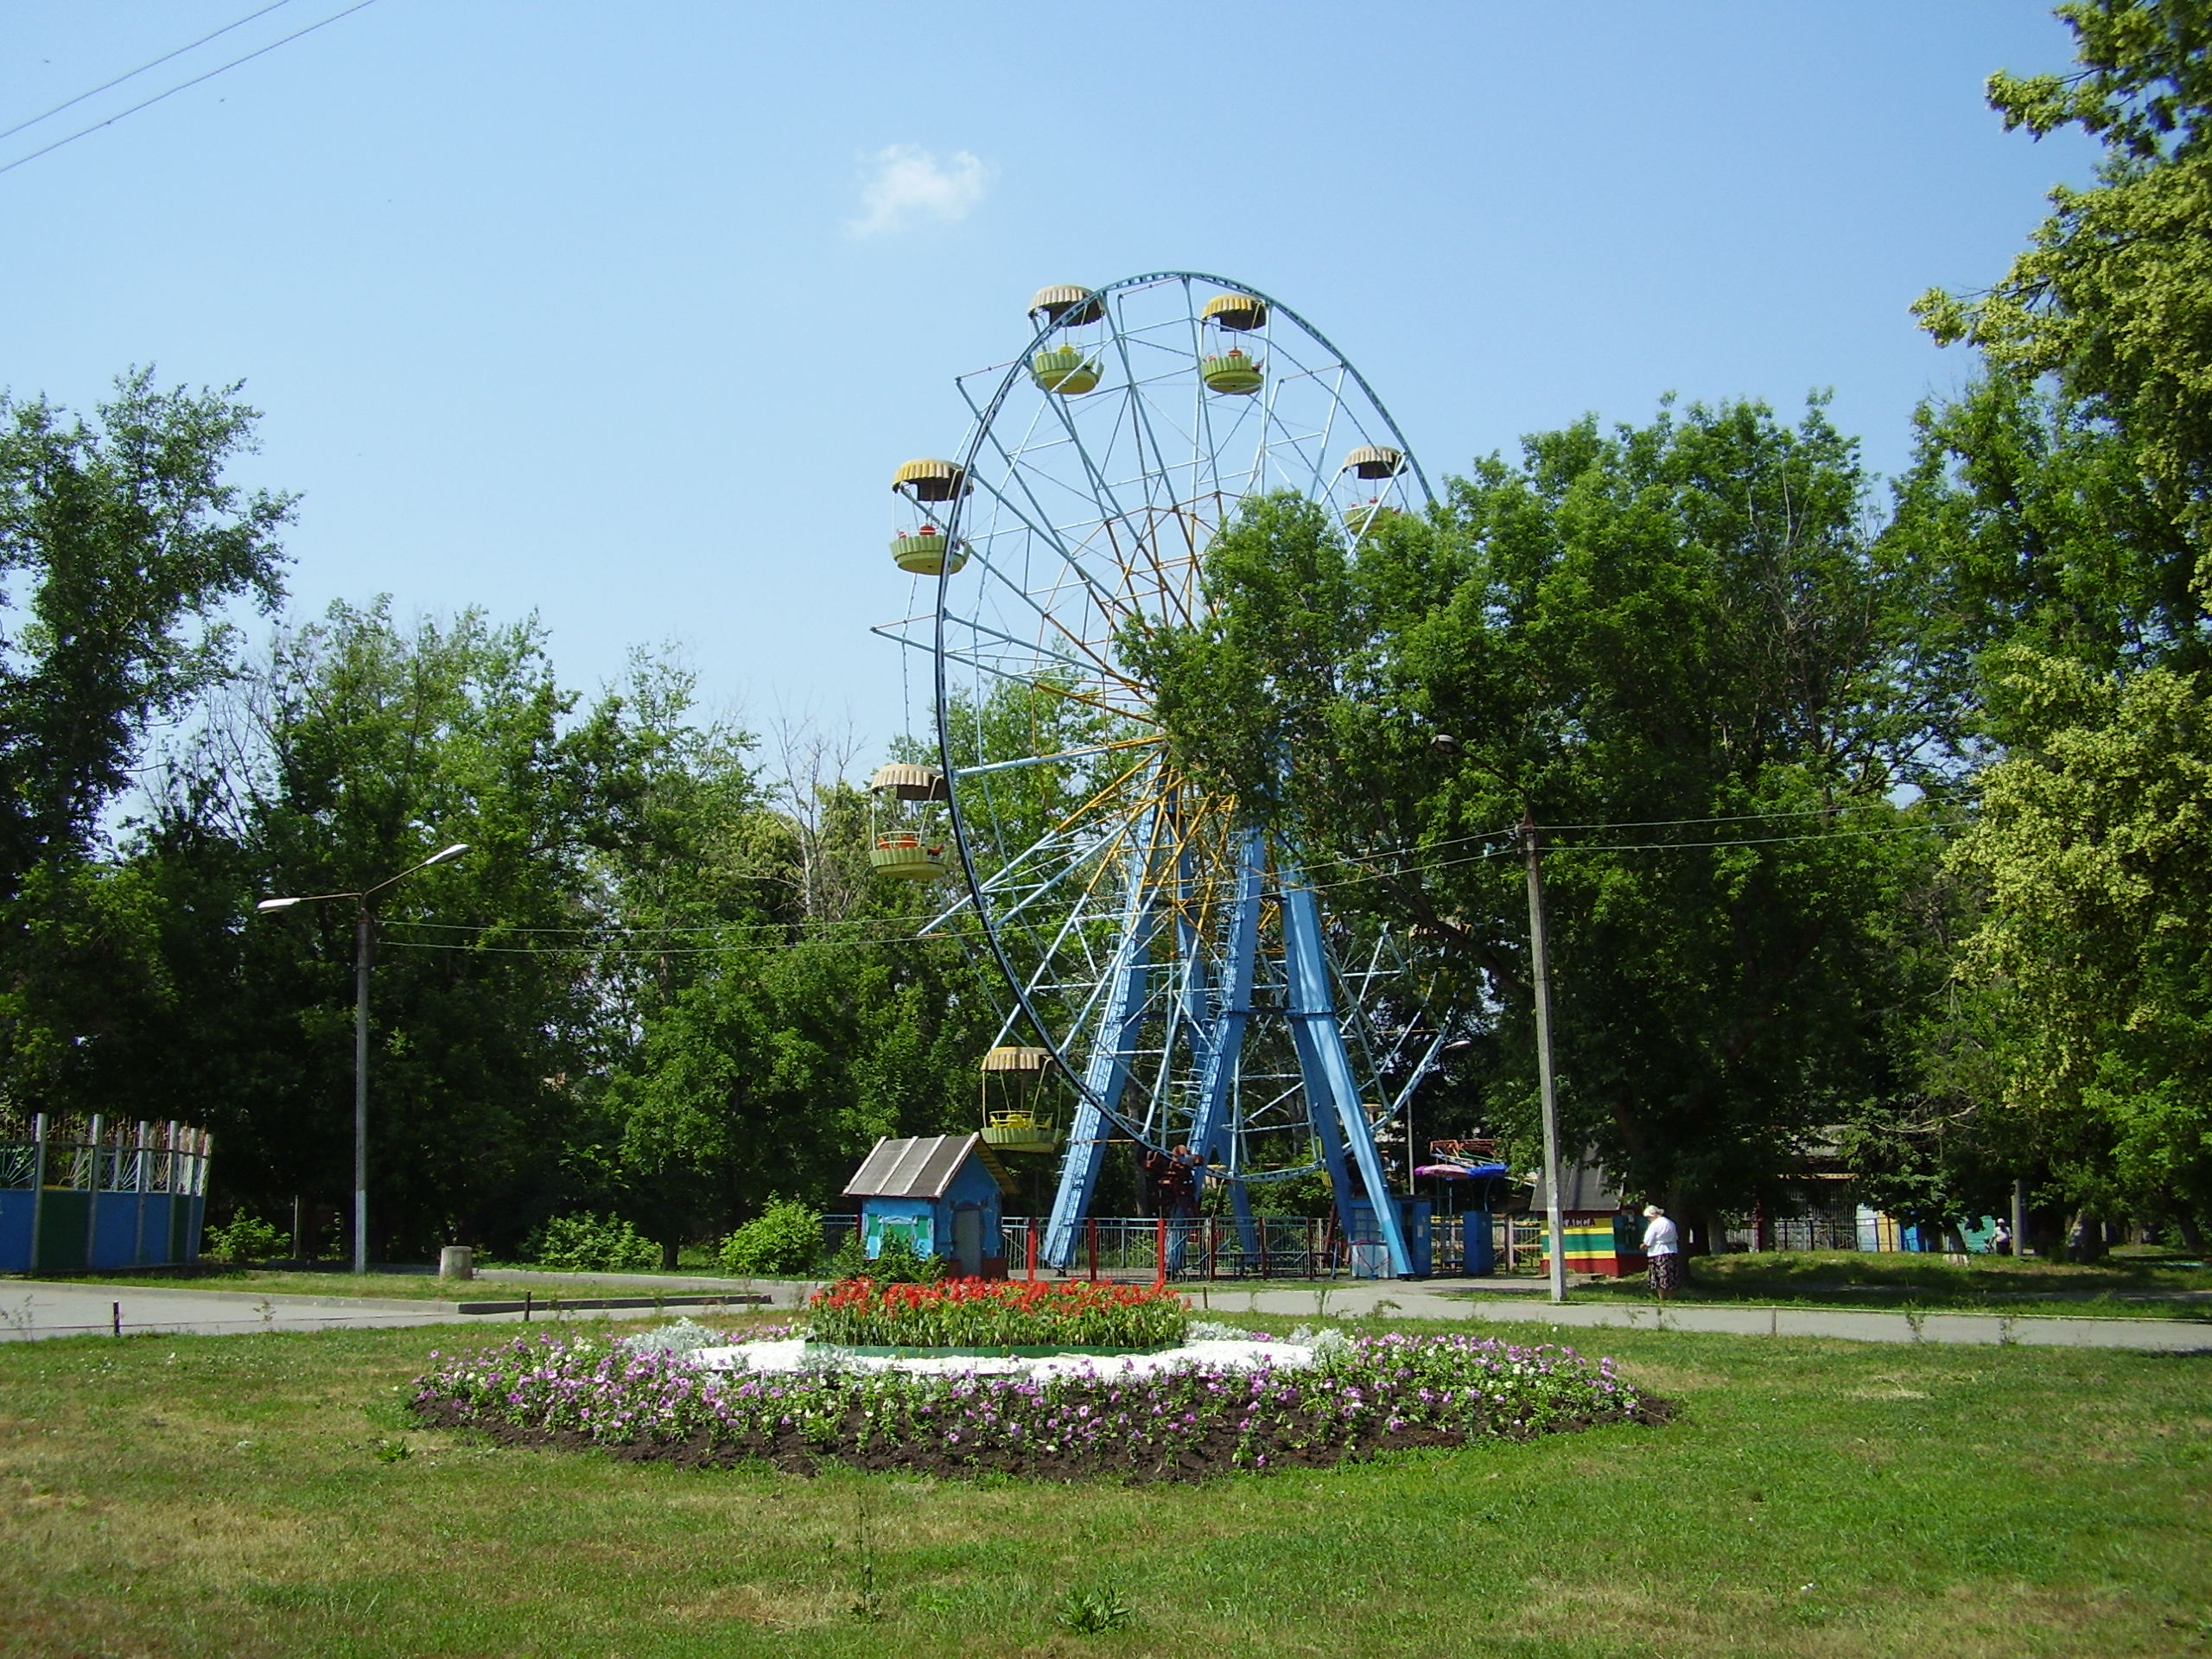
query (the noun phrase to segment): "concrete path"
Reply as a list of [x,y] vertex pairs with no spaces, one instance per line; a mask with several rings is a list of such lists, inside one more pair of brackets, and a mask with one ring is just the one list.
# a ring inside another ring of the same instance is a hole
[[1480,1281],[1359,1283],[1313,1290],[1249,1289],[1217,1285],[1192,1287],[1193,1306],[1217,1314],[1255,1313],[1286,1317],[1385,1317],[1537,1325],[1555,1329],[1604,1327],[1769,1336],[1817,1337],[1874,1342],[2012,1344],[2114,1348],[2180,1353],[2212,1352],[2212,1324],[2182,1319],[2112,1319],[1931,1312],[1924,1314],[1798,1307],[1703,1304],[1644,1305],[1590,1301],[1554,1305],[1520,1294],[1499,1295]]
[[[523,1321],[522,1313],[467,1315],[458,1312],[457,1301],[470,1300],[466,1281],[454,1284],[454,1300],[263,1294],[259,1293],[29,1281],[0,1281],[0,1341],[112,1332],[211,1335],[273,1331],[395,1327],[448,1324],[486,1325]],[[672,1295],[725,1289],[737,1294],[741,1287],[728,1281],[658,1279],[582,1279],[575,1275],[546,1274],[569,1294],[580,1297],[667,1293]],[[580,1318],[650,1319],[699,1314],[697,1308],[554,1311],[540,1306],[531,1312],[533,1322],[544,1323]],[[763,1281],[742,1288],[773,1298],[772,1306],[791,1306],[815,1286]]]
[[[1188,1300],[1201,1315],[1411,1319],[1511,1324],[1546,1335],[1556,1329],[1620,1328],[1886,1342],[2081,1346],[2172,1352],[2212,1352],[2212,1323],[2172,1319],[2110,1319],[1949,1313],[1924,1313],[1718,1304],[1643,1305],[1599,1300],[1548,1304],[1542,1281],[1357,1281],[1292,1290],[1215,1283],[1185,1286]],[[228,1334],[256,1332],[520,1323],[522,1313],[461,1315],[456,1303],[473,1299],[467,1281],[454,1284],[452,1300],[302,1295],[32,1281],[0,1281],[0,1341],[113,1332],[119,1318],[122,1334]],[[768,1294],[772,1307],[792,1308],[818,1287],[811,1282],[646,1275],[502,1273],[499,1279],[529,1278],[574,1296],[729,1292]],[[647,1319],[698,1313],[692,1308],[556,1312],[540,1306],[531,1316],[540,1324],[582,1318]]]

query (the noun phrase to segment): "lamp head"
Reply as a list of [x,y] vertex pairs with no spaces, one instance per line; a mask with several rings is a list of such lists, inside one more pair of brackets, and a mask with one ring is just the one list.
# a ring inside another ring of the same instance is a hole
[[470,850],[469,843],[455,843],[447,847],[425,861],[422,868],[426,868],[449,861]]
[[279,897],[260,900],[256,907],[257,911],[266,912],[285,909],[299,904],[302,900],[296,897]]

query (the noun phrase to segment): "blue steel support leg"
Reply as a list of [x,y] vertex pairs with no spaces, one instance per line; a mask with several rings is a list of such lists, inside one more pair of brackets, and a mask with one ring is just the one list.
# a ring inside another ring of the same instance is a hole
[[[1211,1070],[1216,1035],[1206,1007],[1210,979],[1205,936],[1191,919],[1195,874],[1193,852],[1188,839],[1179,834],[1175,837],[1183,848],[1178,857],[1176,920],[1178,969],[1177,1015],[1160,1066],[1163,1083],[1175,1071],[1173,1046],[1178,1039],[1187,1045],[1194,1070],[1203,1075]],[[1181,1272],[1186,1250],[1199,1225],[1194,1219],[1179,1217],[1170,1230],[1168,1268],[1173,1272]],[[1202,1160],[1193,1180],[1192,1197],[1194,1206],[1203,1187],[1203,1166],[1209,1152],[1203,1123],[1194,1122],[1185,1138]]]
[[[1236,885],[1221,977],[1223,997],[1205,1052],[1205,1059],[1193,1113],[1191,1145],[1209,1166],[1219,1152],[1231,1169],[1233,1190],[1242,1197],[1243,1183],[1234,1179],[1236,1147],[1219,1147],[1244,1039],[1251,1018],[1265,851],[1259,830],[1247,830],[1238,840]],[[1239,1202],[1240,1231],[1249,1234],[1249,1202]],[[1198,1178],[1203,1191],[1203,1169]]]
[[1248,1184],[1241,1179],[1233,1179],[1229,1182],[1233,1215],[1237,1226],[1242,1251],[1247,1265],[1258,1258],[1259,1241],[1257,1229],[1251,1208]]
[[1408,1276],[1413,1265],[1394,1197],[1389,1189],[1338,1022],[1318,905],[1299,871],[1286,867],[1281,869],[1281,905],[1293,1027],[1298,1043],[1304,1085],[1317,1128],[1322,1130],[1325,1153],[1337,1139],[1336,1159],[1332,1167],[1340,1221],[1350,1236],[1349,1192],[1338,1166],[1347,1153],[1358,1171],[1395,1274]]
[[1073,1262],[1082,1226],[1095,1192],[1113,1124],[1109,1112],[1117,1107],[1128,1076],[1135,1037],[1146,998],[1154,909],[1151,873],[1153,819],[1147,812],[1136,825],[1128,853],[1128,889],[1121,933],[1096,1041],[1086,1066],[1083,1090],[1064,1158],[1041,1255],[1048,1265],[1064,1270]]

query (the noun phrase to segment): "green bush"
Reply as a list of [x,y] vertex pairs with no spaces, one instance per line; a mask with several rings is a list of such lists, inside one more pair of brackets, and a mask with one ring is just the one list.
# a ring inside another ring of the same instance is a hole
[[203,1240],[203,1253],[234,1264],[276,1258],[285,1252],[289,1237],[274,1226],[240,1210],[226,1226],[208,1230]]
[[918,1254],[905,1236],[894,1232],[883,1239],[878,1257],[869,1261],[857,1231],[824,1263],[824,1274],[836,1281],[866,1276],[878,1285],[935,1283],[944,1276],[945,1269],[942,1258]]
[[805,1274],[816,1268],[823,1254],[823,1236],[821,1215],[803,1203],[772,1197],[760,1216],[736,1229],[721,1243],[720,1262],[725,1274],[740,1276]]
[[661,1251],[658,1245],[639,1235],[627,1220],[586,1213],[550,1218],[531,1235],[524,1251],[526,1258],[542,1268],[569,1271],[652,1271],[660,1267]]

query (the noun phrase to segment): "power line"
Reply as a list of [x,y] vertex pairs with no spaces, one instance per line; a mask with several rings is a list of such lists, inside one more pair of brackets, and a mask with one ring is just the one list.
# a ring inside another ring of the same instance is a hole
[[[896,918],[829,923],[843,934],[817,934],[764,944],[656,944],[653,938],[790,932],[793,924],[774,921],[632,928],[613,925],[556,926],[388,920],[384,927],[437,931],[545,936],[574,943],[546,945],[487,945],[474,943],[389,940],[398,948],[464,950],[506,954],[542,954],[550,950],[587,950],[603,955],[641,957],[746,954],[806,946],[870,946],[931,940],[942,935],[909,933]],[[1942,830],[1948,827],[1933,821],[1856,830],[1839,830],[1815,834],[1690,841],[1547,843],[1547,854],[1602,851],[1661,851],[1802,843]],[[1521,854],[1516,831],[1505,830],[1459,838],[1459,842],[1485,838],[1506,843],[1455,858],[1421,861],[1412,873],[1422,874]],[[1757,817],[1808,815],[1789,812],[1723,818],[1693,818],[1582,826],[1591,828],[1743,822]],[[1318,893],[1379,879],[1383,872],[1361,871],[1333,880],[1299,883],[1300,889]],[[1371,863],[1394,855],[1387,851],[1335,861],[1341,864]]]
[[1684,826],[1694,824],[1751,822],[1774,818],[1819,817],[1844,812],[1895,809],[1890,803],[1869,801],[1796,809],[1783,809],[1741,814],[1643,821],[1618,821],[1605,823],[1547,824],[1538,826],[1547,832],[1589,830],[1617,830]]
[[[769,953],[807,945],[836,950],[864,949],[938,942],[944,934],[882,933],[840,938],[816,938],[763,944],[610,947],[587,938],[569,945],[488,945],[473,942],[439,942],[386,939],[390,948],[540,956],[586,950],[602,956],[629,957],[703,956],[725,957]],[[1547,853],[1591,851],[1656,851],[1805,842],[1929,831],[1942,832],[1944,825],[1931,822],[1859,830],[1840,830],[1821,834],[1693,842],[1616,842],[1548,847]],[[1448,868],[1519,854],[1518,846],[1507,846],[1424,866],[1425,869]],[[1301,883],[1304,890],[1319,893],[1377,878],[1369,872],[1331,881]],[[388,925],[483,932],[493,931],[499,925],[399,923]],[[587,929],[532,928],[511,930],[521,933],[587,933]],[[753,931],[785,924],[733,925],[731,931]],[[625,935],[653,930],[621,930]],[[1727,820],[1683,820],[1684,823]],[[701,928],[681,930],[687,932],[712,931]]]
[[[1866,802],[1802,809],[1783,809],[1751,813],[1637,821],[1618,821],[1538,825],[1539,830],[1548,836],[1565,832],[1682,827],[1819,817],[1891,809],[1887,802]],[[1364,853],[1332,855],[1325,861],[1340,866],[1370,864],[1471,842],[1501,841],[1513,843],[1507,850],[1518,850],[1518,830],[1511,826],[1421,843],[1403,843]],[[1667,842],[1622,843],[1618,849],[1632,849],[1637,847],[1756,844],[1751,838],[1707,842]],[[1565,850],[1572,847],[1591,847],[1591,843],[1548,843],[1548,849]],[[1804,839],[1827,839],[1826,834]]]
[[0,139],[5,139],[41,123],[61,111],[132,79],[291,3],[291,0],[274,0],[274,3],[147,62],[86,92],[76,95],[36,116],[0,131]]
[[101,121],[72,133],[12,162],[0,165],[0,174],[5,174],[185,91],[365,9],[377,0],[359,0],[340,11],[148,99]]
[[[725,957],[772,953],[810,944],[836,950],[876,949],[894,945],[938,944],[941,936],[906,934],[829,940],[800,940],[789,943],[669,947],[663,949],[624,949],[596,951],[602,956],[631,957],[698,956]],[[390,949],[466,951],[474,954],[515,954],[541,957],[593,949],[588,944],[563,945],[488,945],[474,943],[450,943],[386,939],[381,943]]]
[[1949,827],[1932,820],[1920,823],[1857,830],[1840,830],[1817,835],[1731,838],[1708,841],[1676,841],[1597,843],[1583,842],[1546,843],[1544,850],[1547,855],[1589,851],[1627,851],[1705,849],[1839,840],[1928,831],[1942,832]]

